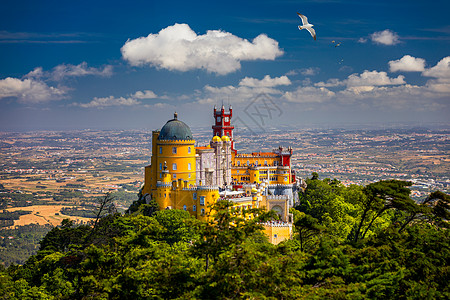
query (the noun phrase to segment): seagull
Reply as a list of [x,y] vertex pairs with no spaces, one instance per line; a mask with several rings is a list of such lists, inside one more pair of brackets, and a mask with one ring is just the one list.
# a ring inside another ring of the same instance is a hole
[[332,43],[336,45],[334,46],[337,47],[341,45],[341,42],[336,43],[333,39]]
[[316,40],[316,35],[315,31],[312,27],[313,25],[309,23],[308,22],[307,17],[299,13],[297,13],[300,18],[301,18],[303,26],[298,26],[299,30],[305,29],[308,30],[312,37]]

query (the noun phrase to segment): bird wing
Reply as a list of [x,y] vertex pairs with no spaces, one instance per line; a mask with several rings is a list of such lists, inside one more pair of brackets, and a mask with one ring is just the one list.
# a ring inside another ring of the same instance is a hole
[[307,17],[299,13],[297,13],[300,18],[301,18],[303,25],[309,24],[308,21]]
[[316,34],[314,29],[312,28],[306,28],[314,39],[315,41],[316,39]]

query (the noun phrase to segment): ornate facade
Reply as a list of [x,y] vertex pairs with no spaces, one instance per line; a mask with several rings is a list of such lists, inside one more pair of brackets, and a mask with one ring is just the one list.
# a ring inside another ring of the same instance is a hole
[[186,124],[178,119],[177,114],[163,126],[161,130],[152,131],[152,151],[151,164],[145,167],[145,182],[141,193],[147,200],[155,199],[161,209],[183,209],[199,219],[207,219],[211,213],[210,209],[214,203],[220,199],[229,199],[239,208],[253,208],[257,207],[275,211],[281,217],[279,221],[263,224],[269,241],[276,244],[292,236],[292,216],[289,212],[289,208],[293,205],[300,185],[291,169],[290,159],[292,154],[292,149],[284,149],[280,147],[272,152],[257,152],[249,154],[240,154],[234,149],[233,134],[234,127],[231,125],[232,107],[227,113],[222,105],[220,112],[214,107],[214,115],[213,136],[210,144],[202,147],[194,147],[195,143],[191,130]]

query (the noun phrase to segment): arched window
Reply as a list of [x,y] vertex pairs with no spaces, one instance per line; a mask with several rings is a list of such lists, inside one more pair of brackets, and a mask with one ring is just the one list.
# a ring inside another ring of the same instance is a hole
[[188,170],[191,170],[191,163],[188,163]]
[[205,213],[205,209],[202,208],[201,211],[201,215],[204,215]]
[[281,206],[277,205],[276,205],[272,207],[272,210],[276,212],[281,218],[283,213],[283,208]]
[[193,205],[193,211],[196,211],[196,205]]
[[177,164],[175,163],[173,163],[172,169],[175,170],[177,170]]
[[188,154],[191,154],[191,147],[189,145],[188,150]]
[[159,147],[159,154],[162,154],[162,147]]
[[187,211],[187,206],[185,204],[183,207],[184,212],[185,211]]

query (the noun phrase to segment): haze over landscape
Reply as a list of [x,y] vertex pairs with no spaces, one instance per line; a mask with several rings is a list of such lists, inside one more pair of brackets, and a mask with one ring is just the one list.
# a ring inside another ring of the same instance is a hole
[[[450,82],[450,29],[447,12],[450,8],[448,1],[434,1],[432,5],[423,1],[274,1],[229,1],[225,3],[134,1],[128,4],[108,1],[80,1],[76,3],[48,1],[7,1],[2,2],[0,18],[0,130],[129,129],[154,129],[160,127],[177,109],[181,119],[191,126],[210,126],[212,105],[232,104],[236,113],[236,118],[248,126],[261,126],[261,120],[249,117],[259,113],[272,116],[265,119],[263,125],[301,127],[317,124],[321,126],[343,126],[347,124],[388,124],[406,123],[415,125],[436,124],[448,126]],[[315,42],[306,30],[299,31],[297,27],[302,23],[296,12],[307,15],[318,35]],[[273,109],[253,107],[245,109],[261,96]]]

